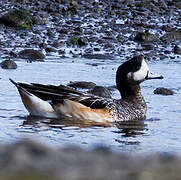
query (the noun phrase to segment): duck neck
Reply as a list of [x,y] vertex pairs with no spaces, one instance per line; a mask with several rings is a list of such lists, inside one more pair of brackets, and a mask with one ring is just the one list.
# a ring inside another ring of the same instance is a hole
[[130,99],[134,100],[135,99],[140,100],[144,100],[143,95],[142,97],[141,89],[139,85],[140,84],[133,84],[135,85],[131,84],[126,84],[126,85],[124,84],[123,86],[119,86],[119,85],[118,83],[117,87],[120,92],[120,93],[122,97],[122,99]]

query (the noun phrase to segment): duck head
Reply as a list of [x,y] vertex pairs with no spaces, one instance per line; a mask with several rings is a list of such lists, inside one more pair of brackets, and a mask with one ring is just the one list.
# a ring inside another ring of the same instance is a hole
[[119,90],[122,96],[122,97],[130,95],[135,95],[135,94],[138,89],[140,90],[139,85],[142,82],[146,80],[155,79],[163,79],[163,76],[157,75],[151,72],[150,71],[146,62],[143,55],[137,55],[139,56],[135,56],[118,67],[118,69],[116,75],[116,81],[117,87]]

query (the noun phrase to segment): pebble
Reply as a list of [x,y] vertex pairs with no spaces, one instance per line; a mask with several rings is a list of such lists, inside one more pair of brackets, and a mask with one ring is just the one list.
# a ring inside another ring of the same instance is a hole
[[160,88],[156,88],[154,91],[154,94],[169,95],[173,95],[174,93],[174,91],[170,89],[162,87],[158,87]]

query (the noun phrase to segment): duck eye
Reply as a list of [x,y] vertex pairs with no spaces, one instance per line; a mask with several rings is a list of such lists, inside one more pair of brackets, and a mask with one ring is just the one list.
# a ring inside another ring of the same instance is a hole
[[135,66],[135,71],[138,71],[140,68],[140,66],[138,65]]

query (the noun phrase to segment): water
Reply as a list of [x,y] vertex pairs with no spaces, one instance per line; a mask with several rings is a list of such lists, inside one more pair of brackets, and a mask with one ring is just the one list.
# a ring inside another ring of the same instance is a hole
[[[83,124],[58,120],[44,119],[28,117],[28,113],[22,103],[17,90],[14,85],[10,83],[8,79],[11,78],[16,81],[31,83],[31,82],[56,85],[69,83],[69,81],[91,81],[96,83],[97,85],[110,86],[115,84],[115,73],[117,68],[121,62],[120,60],[104,60],[66,59],[49,59],[45,62],[28,63],[25,61],[16,61],[18,68],[17,70],[6,70],[0,69],[1,84],[0,97],[1,106],[0,107],[0,143],[10,143],[15,142],[24,138],[32,138],[49,145],[62,147],[70,145],[77,145],[83,148],[91,149],[97,146],[105,146],[115,151],[133,153],[141,153],[164,152],[168,153],[181,154],[181,144],[180,140],[181,124],[181,78],[180,73],[181,61],[178,59],[174,61],[169,61],[149,62],[149,66],[151,70],[164,76],[164,80],[152,80],[142,83],[142,90],[148,106],[147,117],[146,121],[127,124],[128,123],[123,123],[118,126],[102,127],[104,126],[90,126],[90,124]],[[164,87],[173,89],[176,93],[172,96],[154,95],[153,90],[158,87]],[[113,98],[119,98],[119,94],[116,90],[113,94]],[[99,66],[92,66],[91,63],[97,63]]]

